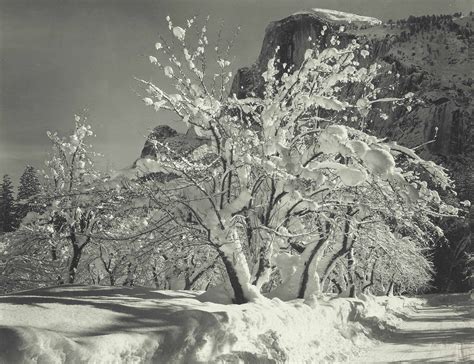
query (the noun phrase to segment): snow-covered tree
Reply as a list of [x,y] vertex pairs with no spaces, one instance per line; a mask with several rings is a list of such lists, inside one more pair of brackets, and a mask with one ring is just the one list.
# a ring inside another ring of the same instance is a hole
[[53,146],[53,152],[50,159],[46,162],[48,170],[45,176],[46,182],[45,190],[48,201],[48,207],[40,219],[41,223],[47,223],[51,233],[52,249],[57,249],[64,239],[72,252],[69,261],[67,282],[74,283],[81,256],[86,246],[90,244],[93,232],[99,228],[102,205],[101,192],[97,193],[98,187],[95,183],[100,177],[93,167],[93,160],[87,138],[93,135],[91,127],[86,124],[86,119],[76,115],[75,119],[76,123],[74,132],[67,138],[60,137],[55,133],[47,132]]
[[[431,162],[424,161],[412,150],[370,135],[367,130],[367,119],[383,102],[405,104],[413,95],[402,98],[377,98],[379,91],[372,82],[377,74],[378,65],[360,66],[369,51],[354,40],[342,46],[336,36],[328,49],[307,49],[302,65],[297,68],[278,63],[278,58],[272,58],[262,76],[265,82],[263,97],[237,98],[226,89],[232,75],[229,69],[228,49],[215,48],[216,66],[209,66],[211,52],[205,26],[198,32],[197,47],[190,48],[189,35],[196,24],[189,20],[187,29],[176,26],[168,19],[172,41],[161,40],[156,46],[162,57],[150,56],[150,62],[162,71],[175,88],[171,91],[147,81],[141,80],[148,94],[144,99],[145,104],[157,110],[170,110],[199,137],[207,142],[188,156],[180,155],[165,144],[155,143],[159,151],[157,160],[144,159],[138,162],[142,170],[174,176],[165,183],[156,183],[150,193],[158,208],[190,232],[196,239],[216,252],[224,266],[234,302],[240,303],[259,298],[262,287],[269,284],[277,270],[282,282],[271,294],[289,299],[318,293],[336,263],[347,256],[350,280],[356,280],[354,258],[358,248],[375,243],[384,252],[388,243],[398,242],[401,250],[413,245],[417,248],[402,252],[414,258],[425,259],[420,249],[439,229],[431,222],[432,217],[456,215],[456,209],[444,204],[433,187],[447,189],[452,182],[443,169]],[[392,251],[379,257],[390,260]],[[205,71],[210,69],[214,75],[207,79]],[[363,91],[350,94],[350,89]]]
[[117,202],[114,189],[110,189],[106,182],[94,168],[93,154],[88,139],[93,133],[85,117],[76,116],[74,132],[68,137],[61,137],[56,133],[47,133],[52,145],[52,152],[50,158],[46,163],[47,169],[44,174],[44,184],[36,199],[42,208],[28,213],[21,223],[20,228],[16,232],[4,237],[3,260],[3,276],[9,281],[25,282],[25,285],[42,285],[68,283],[75,283],[81,268],[80,263],[86,251],[93,243],[95,234],[99,233],[108,223],[108,214],[115,209]]
[[106,231],[98,236],[98,244],[106,244],[99,253],[101,265],[108,274],[113,270],[121,284],[131,281],[128,276],[131,270],[135,284],[167,289],[173,288],[178,289],[203,288],[214,280],[210,273],[216,266],[216,257],[195,233],[196,228],[177,219],[165,209],[160,207],[163,196],[153,196],[150,192],[160,175],[153,175],[145,179],[140,179],[132,183],[128,182],[123,184],[128,187],[121,193],[127,199],[120,210],[114,212],[114,218]]

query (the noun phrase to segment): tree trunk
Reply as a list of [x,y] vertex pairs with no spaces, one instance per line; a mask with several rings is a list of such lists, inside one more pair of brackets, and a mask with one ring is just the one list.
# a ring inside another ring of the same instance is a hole
[[342,288],[339,283],[336,279],[332,279],[331,282],[332,282],[334,286],[337,290],[338,291],[337,294],[341,294],[343,290],[342,289]]
[[244,294],[242,286],[240,282],[236,271],[232,263],[224,253],[219,250],[219,254],[224,264],[232,288],[234,293],[234,297],[233,302],[237,304],[243,304],[248,302]]
[[82,248],[77,245],[78,244],[73,244],[73,256],[71,262],[69,266],[69,272],[68,270],[69,275],[68,282],[69,284],[73,284],[75,280],[77,270],[82,253]]
[[350,235],[349,237],[350,227],[350,221],[346,219],[344,227],[342,246],[332,257],[328,265],[325,270],[322,280],[321,281],[323,287],[325,282],[328,279],[330,274],[335,267],[338,261],[342,257],[347,254],[354,244],[355,236],[350,242]]
[[374,262],[371,270],[369,283],[363,286],[362,291],[362,293],[366,294],[369,293],[370,289],[374,284],[375,276],[375,270],[377,262],[377,260],[374,261],[376,262]]
[[93,271],[93,268],[90,266],[93,264],[89,264],[87,265],[90,278],[90,281],[91,279],[93,285],[96,285],[96,280],[95,275]]
[[[325,244],[328,240],[327,233],[326,236],[319,239],[319,240],[312,250],[309,256],[307,261],[304,263],[304,267],[301,278],[301,282],[298,293],[297,298],[305,298],[307,288],[309,279],[309,275],[310,269],[313,263],[317,264],[319,259],[315,259],[316,255],[321,251]],[[318,279],[319,282],[319,276]]]
[[159,283],[158,274],[155,266],[152,266],[152,273],[153,279],[155,286],[155,288],[159,288]]
[[354,249],[351,247],[348,254],[348,273],[349,293],[349,297],[354,298],[355,298],[356,294],[355,275],[355,266]]
[[130,286],[134,286],[134,280],[132,268],[132,264],[130,261],[127,266],[127,277],[125,281],[124,281],[122,285],[124,286],[128,285]]
[[272,250],[271,244],[270,246],[262,246],[260,250],[259,259],[259,263],[257,271],[254,279],[252,283],[253,284],[260,288],[267,282],[270,274],[271,266],[270,261],[270,257]]
[[57,250],[56,246],[53,246],[51,249],[51,257],[52,261],[56,261],[57,259]]
[[332,257],[329,264],[328,265],[325,270],[323,277],[321,281],[324,284],[329,277],[329,276],[336,266],[336,263],[337,265],[339,259],[343,257],[348,252],[344,249],[341,249],[335,253]]
[[365,294],[371,293],[370,287],[371,288],[373,286],[373,282],[369,282],[369,283],[363,286],[362,289],[362,293]]
[[394,282],[395,281],[391,280],[389,286],[389,287],[386,294],[388,296],[393,296]]
[[187,276],[184,277],[185,281],[184,290],[191,290],[192,284],[192,283],[189,277]]
[[109,273],[109,276],[110,286],[114,286],[115,284],[115,278],[113,273]]

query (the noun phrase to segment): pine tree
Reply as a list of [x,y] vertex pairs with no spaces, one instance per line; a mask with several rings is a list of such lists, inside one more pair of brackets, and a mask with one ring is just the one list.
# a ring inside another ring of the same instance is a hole
[[3,181],[1,186],[0,207],[0,226],[1,232],[10,232],[14,230],[15,226],[15,209],[13,191],[13,186],[10,177],[7,175],[3,175]]
[[17,205],[17,217],[20,222],[30,211],[35,211],[35,204],[34,197],[37,196],[40,191],[40,183],[38,177],[37,172],[35,168],[31,166],[27,166],[24,171],[20,179],[20,183],[18,188]]

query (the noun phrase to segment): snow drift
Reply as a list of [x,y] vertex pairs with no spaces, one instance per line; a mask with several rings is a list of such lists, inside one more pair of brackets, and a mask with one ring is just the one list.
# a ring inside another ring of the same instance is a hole
[[382,329],[397,322],[390,310],[400,311],[421,302],[403,298],[381,299],[365,296],[360,299],[327,298],[318,300],[314,298],[284,302],[278,299],[263,299],[258,302],[241,305],[225,305],[197,300],[199,293],[186,291],[159,291],[143,288],[123,288],[91,286],[65,286],[17,293],[0,298],[0,362],[13,363],[228,363],[247,362],[270,363],[310,363],[339,362],[347,360],[362,348],[371,344],[374,328]]

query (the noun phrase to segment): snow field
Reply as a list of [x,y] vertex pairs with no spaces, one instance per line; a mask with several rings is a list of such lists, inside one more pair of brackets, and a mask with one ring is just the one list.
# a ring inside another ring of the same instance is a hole
[[313,296],[307,299],[284,302],[278,299],[263,299],[243,305],[228,305],[201,301],[197,292],[177,291],[158,291],[142,288],[123,288],[88,286],[69,286],[28,291],[0,297],[0,362],[7,363],[220,363],[256,362],[261,363],[326,363],[347,361],[357,352],[373,343],[374,324],[381,329],[396,324],[394,313],[400,313],[421,302],[417,300],[396,298],[384,299],[365,296],[361,299],[325,298],[317,299]]

